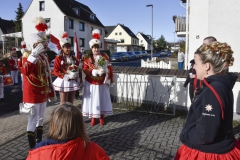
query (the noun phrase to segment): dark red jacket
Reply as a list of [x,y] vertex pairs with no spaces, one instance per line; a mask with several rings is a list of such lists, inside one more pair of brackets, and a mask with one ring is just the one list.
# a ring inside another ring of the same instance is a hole
[[98,145],[96,143],[92,142],[89,143],[87,149],[85,150],[84,142],[81,138],[77,138],[75,139],[63,144],[54,144],[46,146],[45,146],[32,150],[29,151],[29,155],[27,158],[27,160],[76,160],[103,160],[110,160],[110,159],[106,154],[104,150]]

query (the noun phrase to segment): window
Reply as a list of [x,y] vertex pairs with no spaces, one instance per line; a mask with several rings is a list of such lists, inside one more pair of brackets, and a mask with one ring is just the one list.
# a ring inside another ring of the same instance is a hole
[[124,39],[122,39],[121,38],[120,43],[124,43]]
[[100,45],[100,48],[102,48],[102,42]]
[[143,40],[141,40],[141,43],[143,43]]
[[70,37],[69,35],[70,43],[71,41],[71,46],[73,46],[74,42],[74,37]]
[[84,31],[85,27],[85,24],[81,22],[79,22],[79,29],[80,31]]
[[51,27],[51,23],[50,18],[46,18],[45,21],[48,27],[49,30]]
[[93,30],[93,27],[91,27],[91,34]]
[[119,31],[119,35],[122,35],[121,31],[120,33]]
[[85,47],[85,39],[83,38],[79,38],[79,43],[80,47]]
[[71,19],[69,19],[69,29],[73,29],[74,28],[73,25],[73,20]]
[[95,15],[94,14],[90,14],[90,19],[95,20]]
[[40,1],[39,4],[39,9],[40,11],[44,11],[45,9],[45,2],[44,1]]
[[118,35],[117,31],[116,33],[115,31],[115,35]]
[[100,35],[102,35],[102,29],[99,29]]

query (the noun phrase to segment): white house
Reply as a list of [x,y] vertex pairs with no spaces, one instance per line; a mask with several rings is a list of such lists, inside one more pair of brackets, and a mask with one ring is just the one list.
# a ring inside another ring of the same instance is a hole
[[139,32],[135,35],[138,37],[139,41],[139,45],[145,48],[143,49],[145,50],[151,50],[151,36],[143,34],[144,33]]
[[[199,46],[203,43],[203,38],[210,36],[214,36],[218,41],[223,42],[227,42],[231,47],[234,52],[233,56],[235,59],[233,66],[229,67],[229,72],[239,72],[240,64],[238,61],[240,58],[240,47],[239,43],[240,35],[240,21],[238,20],[240,16],[240,1],[234,0],[230,0],[226,1],[222,0],[186,0],[180,0],[181,5],[186,7],[186,18],[184,22],[183,18],[185,17],[179,16],[175,17],[175,30],[180,38],[181,37],[186,36],[186,57],[185,70],[189,62],[194,57],[194,53]],[[234,99],[234,112],[240,113],[240,93],[239,89],[240,83],[240,79],[239,77],[233,89]]]
[[119,24],[115,26],[106,26],[107,35],[106,33],[105,38],[107,39],[111,39],[116,40],[121,42],[119,43],[117,43],[117,50],[118,52],[123,51],[123,52],[130,51],[138,51],[140,46],[139,45],[139,40],[133,32],[127,27],[122,24]]
[[61,32],[66,31],[68,33],[73,45],[74,34],[76,32],[78,39],[79,47],[84,47],[85,51],[89,49],[88,41],[92,39],[92,35],[91,31],[96,28],[100,29],[101,36],[101,40],[102,44],[100,48],[103,49],[104,37],[104,25],[100,22],[95,13],[91,11],[91,9],[87,6],[74,0],[32,0],[22,19],[23,37],[27,44],[31,44],[30,34],[36,32],[36,31],[33,21],[35,17],[41,16],[45,19],[47,23],[49,28],[47,32],[48,34],[50,33],[55,36],[59,37]]

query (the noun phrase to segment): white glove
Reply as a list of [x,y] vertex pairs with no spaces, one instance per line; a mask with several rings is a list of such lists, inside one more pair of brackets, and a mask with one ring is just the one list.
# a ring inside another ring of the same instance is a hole
[[94,69],[92,71],[92,76],[95,76],[96,77],[98,73],[98,70]]
[[105,72],[106,71],[102,68],[101,67],[98,71],[97,69],[99,76],[102,76]]
[[76,79],[78,74],[78,72],[69,72],[68,75],[69,79]]
[[45,51],[44,46],[43,47],[42,43],[39,43],[32,51],[31,55],[35,57],[39,55],[41,53]]

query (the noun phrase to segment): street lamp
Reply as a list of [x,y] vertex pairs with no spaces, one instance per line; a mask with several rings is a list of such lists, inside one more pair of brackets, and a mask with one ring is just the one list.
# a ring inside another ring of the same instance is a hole
[[174,50],[176,50],[175,45],[175,32],[173,32],[174,36]]
[[152,61],[153,53],[153,5],[151,4],[145,6],[148,7],[152,7],[152,31],[151,44],[151,59]]

